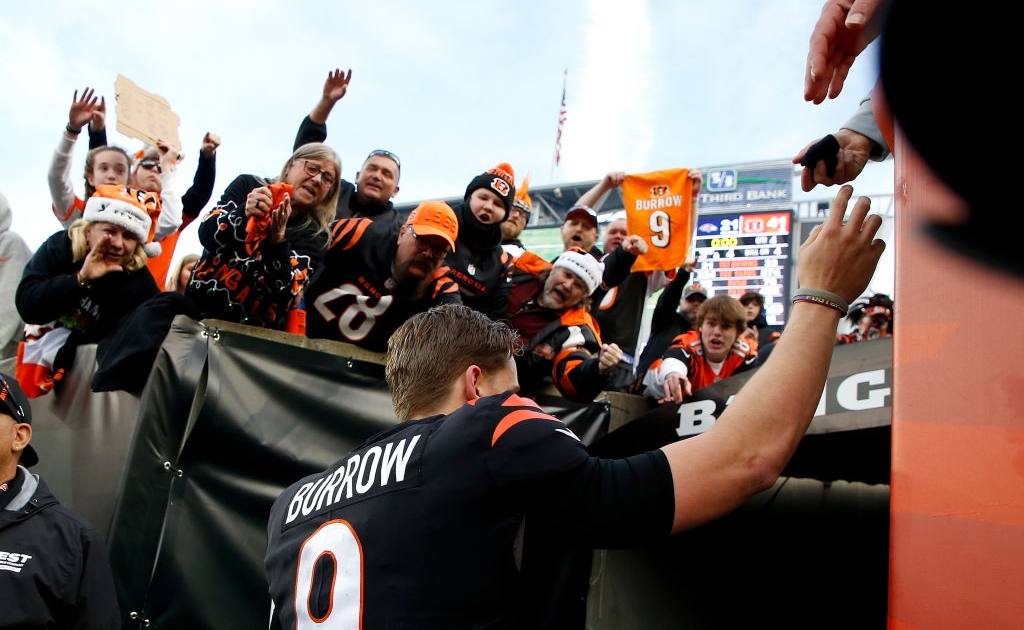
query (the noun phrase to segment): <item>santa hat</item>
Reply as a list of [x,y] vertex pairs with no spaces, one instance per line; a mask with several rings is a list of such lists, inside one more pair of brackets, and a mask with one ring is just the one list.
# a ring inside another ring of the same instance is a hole
[[153,222],[150,216],[151,208],[159,212],[159,202],[152,193],[118,185],[99,185],[86,203],[83,215],[84,219],[91,222],[105,222],[120,226],[144,245],[144,249],[148,257],[158,257],[162,249],[159,243],[149,242]]
[[601,284],[604,268],[604,264],[582,249],[577,247],[572,247],[561,254],[554,262],[553,266],[567,269],[582,279],[588,288],[588,294],[592,294]]
[[487,171],[473,178],[467,187],[464,198],[467,205],[471,195],[476,189],[486,188],[498,195],[504,204],[504,215],[502,222],[507,218],[515,197],[514,172],[512,167],[507,163],[501,163]]

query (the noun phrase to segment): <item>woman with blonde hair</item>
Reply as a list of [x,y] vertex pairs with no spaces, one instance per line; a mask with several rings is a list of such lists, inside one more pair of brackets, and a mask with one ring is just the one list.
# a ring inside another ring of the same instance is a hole
[[186,287],[191,276],[192,271],[199,258],[199,254],[187,254],[178,261],[173,270],[167,277],[165,290],[180,293],[184,293]]
[[341,161],[334,151],[322,143],[311,143],[299,147],[287,160],[277,181],[270,183],[254,175],[240,175],[227,187],[218,204],[202,221],[197,234],[204,248],[185,293],[204,316],[279,330],[284,330],[288,309],[298,303],[305,288],[320,271],[330,239],[330,225],[334,217],[341,176]]
[[26,324],[26,339],[19,348],[16,377],[28,396],[35,397],[50,391],[73,363],[76,349],[81,344],[101,342],[115,331],[121,319],[146,300],[161,292],[146,267],[147,256],[143,247],[149,235],[151,219],[147,209],[152,203],[152,193],[115,185],[99,185],[85,205],[82,218],[47,239],[28,262],[15,296],[16,308]]

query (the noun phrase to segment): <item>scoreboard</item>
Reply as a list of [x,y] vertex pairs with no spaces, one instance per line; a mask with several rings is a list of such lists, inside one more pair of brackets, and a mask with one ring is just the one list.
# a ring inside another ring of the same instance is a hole
[[698,217],[695,239],[695,252],[697,263],[691,282],[704,288],[709,296],[725,293],[737,298],[747,291],[757,291],[765,297],[764,311],[769,326],[784,325],[789,288],[793,210],[717,213]]

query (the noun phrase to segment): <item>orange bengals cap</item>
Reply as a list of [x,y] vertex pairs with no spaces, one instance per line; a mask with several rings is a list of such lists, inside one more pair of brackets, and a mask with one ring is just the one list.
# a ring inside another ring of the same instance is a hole
[[406,225],[415,226],[415,232],[419,235],[433,235],[442,237],[448,242],[454,252],[455,244],[458,234],[458,222],[454,212],[450,206],[442,201],[423,201],[409,215],[406,221]]

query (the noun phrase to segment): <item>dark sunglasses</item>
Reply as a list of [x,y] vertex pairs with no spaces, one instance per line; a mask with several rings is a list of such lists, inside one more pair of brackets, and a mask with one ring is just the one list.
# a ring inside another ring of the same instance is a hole
[[139,167],[148,170],[156,169],[158,173],[162,173],[162,168],[159,162],[149,160],[145,160],[140,162]]
[[389,151],[382,149],[377,149],[372,151],[368,154],[367,159],[376,156],[381,156],[389,158],[393,160],[401,171],[401,163],[397,155]]

